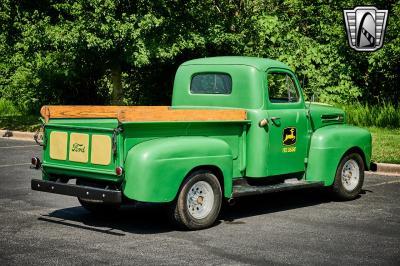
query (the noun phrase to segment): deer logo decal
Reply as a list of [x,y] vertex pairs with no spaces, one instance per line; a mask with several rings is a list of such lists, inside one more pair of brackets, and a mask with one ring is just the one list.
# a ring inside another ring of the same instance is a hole
[[290,145],[294,145],[296,142],[296,128],[294,127],[288,127],[283,130],[283,145],[289,146]]

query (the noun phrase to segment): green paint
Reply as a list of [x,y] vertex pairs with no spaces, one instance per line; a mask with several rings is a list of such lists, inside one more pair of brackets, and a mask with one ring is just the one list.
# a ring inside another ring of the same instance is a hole
[[337,167],[344,154],[351,149],[356,149],[361,151],[366,163],[366,167],[368,170],[371,157],[371,135],[367,130],[352,126],[344,125],[330,125],[316,130],[311,139],[311,142],[309,154],[307,172],[306,171],[307,180],[324,181],[326,186],[332,185]]
[[[44,148],[43,159],[43,178],[48,179],[52,175],[62,175],[76,177],[74,176],[112,181],[120,181],[122,178],[115,176],[115,169],[117,165],[122,165],[123,160],[122,156],[112,156],[110,165],[99,165],[90,163],[91,153],[90,147],[92,134],[112,136],[112,128],[108,129],[109,132],[106,131],[103,124],[97,121],[93,123],[90,122],[86,124],[81,122],[84,119],[69,119],[64,124],[60,124],[60,119],[51,119],[48,124],[47,123],[45,132],[46,134],[47,144]],[[69,133],[84,133],[89,135],[89,147],[85,147],[87,150],[89,158],[88,163],[73,162],[68,160],[70,147],[69,148],[70,134],[68,134],[67,147],[67,160],[56,160],[50,158],[49,136],[53,130],[58,131],[65,131]],[[94,126],[102,126],[98,129]],[[86,126],[80,126],[84,124]]]
[[[50,160],[48,147],[44,148],[43,178],[49,179],[53,174],[121,182],[124,195],[131,199],[147,202],[169,202],[175,198],[183,181],[192,170],[202,168],[210,169],[220,176],[226,198],[232,195],[232,181],[236,178],[244,177],[253,178],[268,178],[275,175],[301,175],[308,181],[323,181],[327,186],[332,184],[338,163],[344,154],[351,149],[359,150],[364,157],[368,168],[371,155],[371,136],[368,131],[344,124],[344,112],[331,106],[313,103],[305,103],[300,85],[294,73],[284,64],[273,60],[244,57],[218,57],[192,60],[181,65],[176,74],[171,108],[180,109],[230,109],[241,108],[247,111],[247,121],[177,122],[133,122],[119,124],[116,119],[51,119],[46,126],[47,139],[52,130],[93,134],[105,134],[112,137],[115,128],[120,127],[123,131],[115,136],[116,151],[113,155],[111,164],[106,166],[75,162]],[[226,73],[232,77],[232,94],[190,94],[191,77],[198,73],[211,73]],[[270,99],[268,73],[278,73],[287,75],[298,92],[298,102],[284,102]],[[118,166],[124,167],[126,173],[121,177],[117,177],[114,170]],[[260,127],[258,122],[266,118],[269,123],[264,127]]]
[[128,152],[127,159],[125,163],[126,175],[124,186],[124,193],[127,197],[141,201],[150,202],[167,202],[173,200],[183,180],[192,169],[200,167],[213,168],[217,168],[221,170],[223,176],[224,186],[224,193],[226,197],[230,196],[232,188],[232,172],[233,160],[231,150],[228,144],[224,141],[215,138],[203,137],[182,137],[159,138],[143,142],[135,146]]

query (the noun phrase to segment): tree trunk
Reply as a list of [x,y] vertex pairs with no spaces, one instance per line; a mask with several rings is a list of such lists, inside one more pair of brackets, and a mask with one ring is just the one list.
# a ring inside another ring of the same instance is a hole
[[111,77],[113,89],[112,92],[111,104],[114,105],[122,105],[123,103],[123,96],[122,77],[122,71],[120,65],[117,65],[111,69]]

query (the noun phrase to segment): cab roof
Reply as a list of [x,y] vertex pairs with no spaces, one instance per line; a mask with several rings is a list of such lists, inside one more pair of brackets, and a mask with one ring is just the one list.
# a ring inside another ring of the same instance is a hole
[[220,56],[218,57],[212,57],[190,60],[182,64],[182,66],[195,65],[245,65],[253,67],[259,70],[265,70],[269,68],[278,68],[291,69],[287,65],[281,62],[275,60],[263,58],[254,57],[238,56]]

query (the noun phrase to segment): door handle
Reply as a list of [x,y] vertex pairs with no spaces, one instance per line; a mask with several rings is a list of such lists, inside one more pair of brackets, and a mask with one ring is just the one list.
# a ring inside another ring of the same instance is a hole
[[264,127],[268,125],[268,120],[265,118],[259,121],[259,127]]
[[273,124],[277,126],[280,126],[280,117],[272,117],[270,118]]

